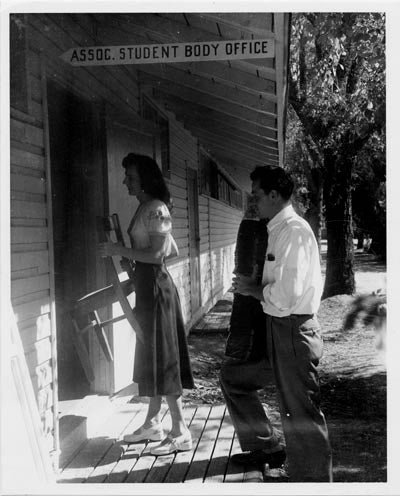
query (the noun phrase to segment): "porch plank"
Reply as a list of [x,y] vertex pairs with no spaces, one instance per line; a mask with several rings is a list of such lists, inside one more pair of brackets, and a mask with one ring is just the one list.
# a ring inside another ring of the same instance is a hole
[[[180,463],[181,457],[184,453],[180,452],[180,453],[163,456],[158,456],[156,460],[148,474],[145,480],[146,483],[157,483],[164,482],[164,480],[168,474],[172,466],[174,466],[178,463]],[[195,407],[184,408],[184,417],[187,424],[192,432],[192,422],[196,411]]]
[[204,429],[205,423],[208,418],[211,408],[210,406],[200,406],[196,409],[190,428],[193,444],[193,451],[180,452],[176,454],[175,460],[164,481],[170,483],[175,483],[184,482],[186,474],[187,473],[193,458],[199,440]]
[[164,480],[170,469],[173,465],[176,455],[171,453],[170,455],[158,456],[152,466],[148,472],[144,481],[146,483],[160,483],[164,482]]
[[104,483],[109,475],[111,473],[121,457],[124,451],[124,447],[122,443],[118,442],[113,444],[111,448],[107,451],[104,457],[101,461],[95,468],[85,481],[87,483]]
[[81,483],[85,481],[93,469],[97,465],[114,443],[114,440],[97,437],[99,438],[94,438],[87,441],[76,457],[70,462],[67,469],[63,471],[61,476],[58,480],[58,482],[62,482]]
[[[244,479],[244,468],[236,464],[232,463],[231,458],[229,460],[224,481],[226,483],[242,483]],[[231,454],[233,454],[241,451],[240,445],[237,437],[235,433],[232,445]]]
[[225,405],[220,405],[212,407],[200,439],[198,443],[189,469],[185,479],[185,483],[196,483],[203,482],[206,475],[209,463],[211,459],[215,444],[221,424],[225,409]]
[[134,448],[129,445],[122,443],[122,451],[121,455],[119,459],[111,471],[108,475],[104,482],[108,484],[113,483],[123,483],[132,469],[139,459],[145,446],[145,443],[141,443],[140,446],[136,444]]
[[[113,413],[97,431],[100,437],[95,437],[88,440],[77,454],[63,469],[58,479],[61,482],[83,482],[95,471],[104,457],[113,446],[115,441],[130,424],[135,422],[136,417],[141,414],[143,406],[139,404],[126,404],[123,409]],[[97,471],[101,472],[100,467]],[[115,448],[113,453],[116,454]]]
[[[104,482],[107,483],[123,483],[130,473],[146,449],[146,442],[140,442],[142,443],[123,444],[123,451],[121,457],[113,469]],[[134,423],[130,426],[129,433],[132,432],[142,425],[145,418],[147,408],[142,407],[142,411]],[[165,416],[167,409],[166,405],[163,404],[161,408],[161,418]]]
[[[85,483],[219,483],[263,482],[263,475],[260,470],[242,467],[231,462],[230,458],[233,453],[240,452],[240,447],[228,412],[225,405],[209,406],[211,405],[189,406],[184,409],[185,418],[191,432],[193,441],[193,450],[162,456],[152,456],[149,450],[159,442],[147,442],[127,444],[121,440],[122,436],[135,430],[143,423],[148,405],[143,403],[121,404],[96,432],[96,436],[88,440],[61,473],[58,482]],[[167,405],[162,403],[162,415],[164,428],[167,433],[172,425]]]
[[[143,405],[136,404],[133,408],[129,404],[121,410],[115,413],[104,426],[104,430],[105,434],[117,440],[110,449],[106,452],[104,457],[89,476],[86,481],[88,483],[101,483],[105,481],[108,476],[112,471],[122,456],[127,447],[127,445],[118,440],[126,433],[129,433],[136,429],[136,425],[140,423],[143,414],[139,415],[143,408]],[[131,412],[134,412],[133,417]]]
[[156,446],[159,442],[154,442],[148,444],[132,468],[124,482],[131,483],[144,482],[146,477],[153,465],[156,459],[156,456],[150,453],[150,446]]
[[224,482],[225,474],[234,437],[234,430],[231,419],[226,409],[225,409],[221,426],[210,463],[206,475],[205,482],[210,483],[220,483]]

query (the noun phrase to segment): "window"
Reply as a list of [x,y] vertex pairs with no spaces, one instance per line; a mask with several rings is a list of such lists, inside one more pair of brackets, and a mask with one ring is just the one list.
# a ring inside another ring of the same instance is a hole
[[28,112],[28,84],[26,38],[26,17],[22,14],[11,14],[10,17],[10,106],[26,113]]
[[210,159],[207,155],[200,151],[200,160],[201,182],[201,192],[214,198],[218,199],[218,171],[217,164]]
[[217,164],[203,152],[200,149],[201,190],[201,193],[208,195],[238,209],[242,209],[242,192],[234,186],[230,180],[220,171]]
[[143,118],[150,121],[158,128],[159,134],[159,138],[156,151],[156,161],[161,167],[164,176],[170,179],[170,164],[169,141],[169,123],[167,118],[163,116],[156,106],[145,96],[143,96],[142,103],[142,114]]
[[244,208],[243,207],[243,204],[242,193],[240,190],[234,189],[232,190],[231,191],[230,204],[240,209]]

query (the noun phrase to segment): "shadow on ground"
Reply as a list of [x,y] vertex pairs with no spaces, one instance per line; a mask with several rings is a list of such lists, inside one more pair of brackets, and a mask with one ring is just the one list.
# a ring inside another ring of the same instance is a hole
[[333,454],[334,482],[385,482],[387,478],[386,469],[387,465],[386,408],[386,374],[378,373],[372,376],[364,378],[334,378],[321,385],[322,407],[325,414],[329,430]]
[[386,264],[378,259],[375,255],[367,253],[355,253],[355,264],[354,269],[358,272],[386,272]]

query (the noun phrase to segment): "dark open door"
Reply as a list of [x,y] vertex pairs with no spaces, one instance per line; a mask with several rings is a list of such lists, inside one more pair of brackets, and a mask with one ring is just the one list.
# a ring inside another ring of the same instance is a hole
[[52,192],[56,312],[57,318],[57,355],[59,386],[59,396],[61,400],[79,398],[89,393],[90,387],[71,339],[70,321],[68,313],[75,300],[99,287],[100,262],[96,256],[97,241],[96,216],[103,214],[104,206],[103,186],[104,182],[103,151],[101,141],[101,114],[96,105],[76,95],[50,80],[48,86],[48,105]]
[[[122,159],[131,152],[157,158],[157,146],[159,141],[157,131],[152,125],[138,116],[114,111],[106,106],[107,178],[107,214],[118,213],[125,243],[129,245],[127,230],[131,220],[138,206],[138,202],[136,198],[129,195],[126,187],[123,183],[125,172],[122,166]],[[123,320],[114,324],[108,338],[113,348],[114,360],[111,365],[110,376],[110,392],[115,393],[132,386],[135,346],[136,338],[127,320]],[[119,304],[114,304],[109,317],[115,317],[120,314]],[[122,271],[119,264],[119,258],[115,257],[114,261],[117,270],[120,274],[120,278],[126,276]],[[135,306],[135,295],[131,294],[129,301],[131,306]]]
[[188,167],[187,172],[188,202],[189,214],[189,246],[190,268],[191,305],[191,313],[193,318],[201,305],[200,280],[200,262],[199,258],[200,254],[199,216],[198,205],[198,188],[197,171]]

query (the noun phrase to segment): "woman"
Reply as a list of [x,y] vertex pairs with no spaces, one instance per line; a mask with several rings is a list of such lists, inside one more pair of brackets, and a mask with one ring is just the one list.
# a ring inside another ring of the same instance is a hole
[[[183,417],[181,396],[183,388],[194,388],[184,327],[178,292],[164,263],[166,257],[179,253],[176,244],[171,234],[170,194],[157,163],[150,157],[130,153],[121,162],[125,170],[125,178],[123,182],[127,187],[129,195],[135,195],[139,202],[139,206],[130,224],[128,231],[131,242],[131,248],[115,243],[100,243],[99,254],[104,257],[118,255],[135,260],[135,280],[137,317],[145,336],[145,343],[137,341],[136,345],[133,381],[138,383],[139,395],[150,397],[148,411],[143,425],[132,434],[124,437],[125,442],[137,442],[145,440],[162,441],[159,445],[151,449],[152,454],[167,454],[177,451],[183,451],[192,449],[192,439]],[[160,418],[160,412],[162,396],[166,396],[172,421],[172,428],[165,439]]]

